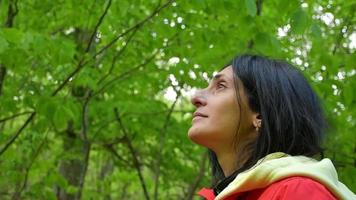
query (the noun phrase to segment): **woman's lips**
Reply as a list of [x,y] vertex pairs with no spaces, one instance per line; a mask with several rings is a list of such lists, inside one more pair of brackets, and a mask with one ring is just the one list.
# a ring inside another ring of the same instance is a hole
[[194,112],[192,121],[194,122],[195,121],[202,118],[207,118],[208,116],[202,113],[198,112]]

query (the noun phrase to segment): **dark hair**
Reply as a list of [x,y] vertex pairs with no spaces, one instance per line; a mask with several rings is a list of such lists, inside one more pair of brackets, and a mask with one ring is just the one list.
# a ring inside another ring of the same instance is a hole
[[[323,151],[321,144],[325,130],[326,125],[321,107],[319,103],[318,98],[302,74],[294,67],[286,62],[255,55],[241,55],[233,59],[227,66],[232,66],[234,74],[237,94],[239,89],[243,88],[248,100],[249,106],[251,110],[260,114],[262,121],[262,125],[256,140],[247,147],[249,152],[251,153],[249,158],[240,169],[237,169],[230,177],[225,177],[214,152],[209,150],[211,165],[212,163],[213,183],[215,191],[217,194],[222,190],[241,172],[251,167],[256,164],[258,160],[273,152],[283,152],[292,155],[303,155],[311,157],[320,154],[323,158]],[[242,81],[243,87],[237,85],[237,80]]]

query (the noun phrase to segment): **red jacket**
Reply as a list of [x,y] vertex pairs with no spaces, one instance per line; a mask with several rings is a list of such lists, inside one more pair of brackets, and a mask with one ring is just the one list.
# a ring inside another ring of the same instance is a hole
[[[241,193],[234,194],[224,199],[225,200],[236,200],[240,199],[247,200],[336,200],[337,198],[332,195],[323,185],[316,181],[310,178],[297,176],[280,180],[272,184],[265,188],[253,190]],[[197,193],[203,197],[207,200],[214,200],[215,196],[213,190],[204,188]]]

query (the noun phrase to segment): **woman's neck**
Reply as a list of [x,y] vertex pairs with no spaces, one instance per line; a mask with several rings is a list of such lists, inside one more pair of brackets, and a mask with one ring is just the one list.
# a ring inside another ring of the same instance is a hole
[[238,167],[236,160],[236,153],[229,152],[227,153],[223,153],[217,154],[218,161],[224,173],[225,177],[226,177],[232,174]]
[[236,147],[229,150],[222,151],[218,152],[215,152],[217,156],[218,161],[224,173],[225,177],[226,177],[232,174],[238,169],[239,169],[245,164],[248,159],[249,155],[250,157],[250,152],[246,151],[245,145],[243,145],[239,144],[237,150]]

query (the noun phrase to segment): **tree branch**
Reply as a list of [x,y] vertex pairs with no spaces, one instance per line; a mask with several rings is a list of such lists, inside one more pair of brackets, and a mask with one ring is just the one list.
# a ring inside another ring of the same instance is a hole
[[202,155],[202,158],[199,167],[199,172],[194,181],[190,186],[189,184],[188,190],[188,194],[186,196],[186,200],[192,200],[196,190],[199,185],[199,184],[204,176],[206,166],[206,162],[209,154],[205,153]]
[[175,107],[177,102],[181,95],[181,89],[177,91],[176,90],[177,95],[167,114],[163,127],[161,130],[160,135],[160,142],[159,151],[157,152],[157,156],[155,170],[155,180],[154,195],[154,199],[157,200],[158,198],[159,179],[160,177],[160,169],[162,156],[162,152],[165,144],[165,137],[171,116]]
[[[261,16],[262,12],[262,8],[263,0],[256,0],[257,16]],[[247,49],[251,50],[251,48],[252,50],[254,46],[254,42],[251,38],[248,42],[247,47]]]
[[92,42],[93,42],[98,29],[107,13],[111,5],[112,1],[113,0],[109,0],[109,1],[103,13],[99,19],[94,29],[94,31],[93,31],[88,44],[86,49],[85,52],[89,52]]
[[6,27],[13,27],[13,24],[15,16],[17,15],[19,10],[18,9],[18,0],[11,0],[9,3],[8,11],[7,16],[7,18],[5,24]]
[[[6,27],[10,28],[14,26],[13,25],[15,17],[18,13],[18,0],[13,0],[9,1],[8,11],[7,14],[7,18],[5,23],[5,27]],[[0,96],[2,95],[2,91],[3,85],[5,79],[6,73],[7,71],[5,66],[0,63]]]
[[152,18],[164,8],[174,1],[175,0],[169,0],[164,4],[155,9],[149,16],[144,19],[117,36],[111,41],[102,48],[92,56],[89,59],[85,60],[85,57],[82,58],[76,67],[73,71],[55,90],[52,94],[52,96],[55,96],[58,92],[64,88],[69,81],[73,79],[75,75],[79,73],[84,66],[92,59],[94,59],[99,55],[116,43],[118,39],[124,36],[139,27],[143,26],[146,22]]
[[263,0],[256,0],[257,14],[257,16],[260,16],[262,11],[262,6]]
[[87,90],[85,96],[82,109],[82,123],[81,134],[83,141],[87,141],[88,143],[87,131],[89,123],[89,112],[88,108],[90,100],[91,100],[91,96],[92,92],[89,90]]
[[117,81],[121,80],[125,78],[134,72],[145,66],[153,60],[156,55],[157,55],[159,51],[157,51],[142,63],[132,68],[113,78],[107,82],[100,88],[95,92],[94,92],[93,96],[95,96],[103,92],[108,87]]
[[149,16],[142,20],[137,23],[117,36],[96,53],[95,57],[100,54],[104,52],[105,50],[109,48],[114,44],[116,43],[116,41],[130,32],[142,26],[148,21],[155,16],[163,9],[170,5],[171,3],[175,1],[176,0],[168,0],[167,2],[162,5],[157,7]]
[[7,70],[6,71],[5,65],[4,67],[1,63],[0,65],[0,96],[2,95],[2,91],[3,85]]
[[91,91],[87,89],[86,93],[85,98],[83,105],[82,112],[82,122],[81,135],[83,140],[84,146],[83,144],[84,156],[84,162],[82,171],[81,176],[79,182],[79,188],[77,194],[77,199],[81,199],[81,196],[83,188],[85,181],[85,179],[89,163],[90,154],[91,150],[91,142],[88,140],[87,133],[88,128],[89,124],[89,108],[88,108],[91,97]]
[[[104,146],[106,150],[113,154],[119,161],[124,162],[122,163],[126,166],[131,166],[131,164],[129,164],[129,161],[125,159],[117,153],[117,152],[112,145],[106,145]],[[126,137],[125,140],[126,142]]]
[[75,69],[71,72],[69,76],[67,76],[67,78],[55,89],[51,95],[52,96],[56,96],[59,91],[63,89],[66,84],[78,73],[79,73],[82,68],[89,62],[87,61],[85,61],[84,58],[84,56],[79,62]]
[[124,46],[119,50],[113,58],[110,69],[109,70],[98,82],[98,84],[99,84],[105,80],[112,72],[114,68],[115,64],[117,60],[123,53],[130,42],[135,34],[137,32],[138,28],[134,30],[127,39]]
[[133,158],[133,163],[135,167],[139,177],[140,181],[144,194],[146,200],[148,200],[150,199],[148,193],[144,179],[140,168],[140,165],[136,150],[134,148],[128,136],[128,133],[126,129],[123,124],[121,119],[117,108],[114,108],[114,113],[117,121],[126,139],[127,145],[131,154]]
[[[349,19],[353,19],[354,13],[355,12],[353,12],[348,15],[347,16],[344,20],[344,25],[342,25],[339,31],[339,33],[336,39],[335,44],[335,45],[332,51],[332,55],[335,55],[338,48],[342,47],[342,45],[341,44],[343,39],[347,37],[344,37],[343,27],[347,27],[346,28],[345,34],[346,33],[350,30],[349,28],[351,24],[351,20]],[[351,30],[352,32],[352,29]]]
[[23,191],[26,187],[28,180],[28,176],[31,168],[33,164],[37,158],[46,141],[47,141],[46,139],[47,135],[46,135],[44,140],[42,141],[40,145],[37,149],[35,153],[28,166],[26,167],[25,172],[24,180],[22,185],[20,189],[13,194],[12,199],[13,200],[21,199],[21,195]]
[[115,138],[110,140],[110,142],[105,142],[101,144],[105,147],[111,147],[117,144],[121,143],[125,143],[126,141],[126,137],[122,137],[118,138]]
[[25,111],[25,112],[15,114],[11,116],[3,118],[4,119],[0,119],[0,123],[2,123],[9,120],[16,118],[23,115],[33,113],[29,111]]
[[111,120],[106,122],[97,128],[93,134],[91,138],[92,138],[92,141],[95,142],[96,140],[96,138],[99,132],[108,126],[116,121],[115,119],[111,119]]
[[36,112],[32,112],[28,119],[25,122],[20,128],[14,135],[0,151],[0,157],[9,147],[17,138],[20,134],[32,120],[36,114]]
[[[76,74],[80,72],[80,71],[89,61],[90,60],[85,60],[85,56],[84,55],[78,63],[76,67],[62,83],[63,84],[60,84],[52,94],[52,96],[55,96],[59,91],[63,89],[63,88]],[[85,53],[88,53],[93,42],[98,29],[107,13],[109,8],[110,8],[112,0],[109,0],[109,1],[103,13],[100,17],[92,33],[87,46],[85,50]],[[95,58],[95,54],[92,58],[93,59]]]
[[[95,92],[94,92],[93,96],[95,96],[103,92],[108,87],[117,81],[121,80],[125,78],[134,72],[142,68],[151,62],[159,52],[157,49],[156,52],[155,52],[142,63],[132,68],[113,78],[107,82],[99,89]],[[170,40],[174,39],[177,35],[178,34],[174,34],[169,40]],[[165,47],[164,47],[165,49],[168,45]]]

